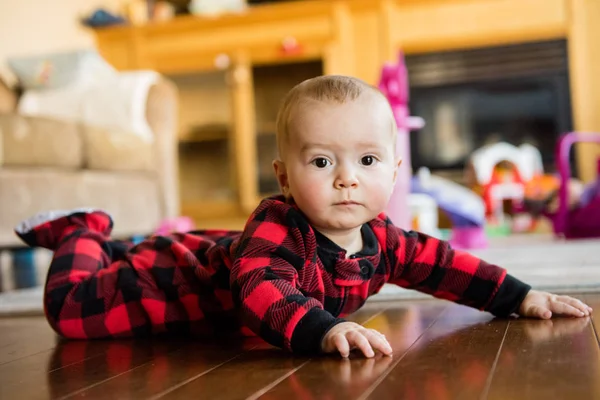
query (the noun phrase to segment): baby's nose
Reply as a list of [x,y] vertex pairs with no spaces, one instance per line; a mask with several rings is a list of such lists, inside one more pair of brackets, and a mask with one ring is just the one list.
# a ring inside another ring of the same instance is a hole
[[340,189],[347,188],[352,188],[358,186],[358,180],[353,172],[345,169],[346,170],[342,170],[336,179],[334,184],[336,188]]

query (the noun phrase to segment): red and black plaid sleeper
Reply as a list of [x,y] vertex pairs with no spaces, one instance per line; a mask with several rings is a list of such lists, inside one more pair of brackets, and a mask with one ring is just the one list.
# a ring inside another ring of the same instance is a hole
[[78,212],[40,224],[18,234],[27,244],[55,249],[45,288],[45,312],[52,327],[60,334],[69,338],[121,337],[165,333],[213,333],[246,327],[273,345],[299,353],[319,353],[321,339],[330,328],[361,307],[369,296],[378,292],[385,283],[392,283],[493,313],[499,316],[508,316],[516,310],[531,287],[507,274],[504,269],[487,263],[467,253],[451,249],[447,243],[415,232],[407,232],[395,227],[383,213],[362,227],[364,247],[360,252],[347,257],[344,250],[312,228],[298,207],[278,195],[264,200],[251,216],[243,232],[205,231],[151,237],[137,245],[108,239],[113,224],[109,216],[101,212]]

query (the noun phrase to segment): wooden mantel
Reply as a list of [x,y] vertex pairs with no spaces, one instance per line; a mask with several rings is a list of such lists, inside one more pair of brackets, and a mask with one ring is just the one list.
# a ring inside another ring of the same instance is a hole
[[[577,3],[588,2],[592,4],[593,0],[304,0],[253,6],[243,13],[225,15],[215,18],[195,16],[181,16],[170,21],[131,27],[119,27],[96,30],[97,43],[106,58],[120,68],[151,68],[168,73],[193,71],[215,68],[214,59],[216,55],[242,51],[250,52],[255,62],[268,62],[277,57],[283,40],[292,37],[305,45],[303,57],[317,57],[327,48],[346,46],[346,61],[351,64],[343,69],[361,71],[362,65],[373,62],[378,72],[382,62],[395,59],[397,49],[401,48],[406,54],[477,47],[569,37],[572,15],[571,9]],[[367,46],[372,49],[368,54],[378,54],[375,60],[366,60],[361,51]],[[373,81],[376,76],[360,76]]]
[[[399,48],[409,54],[565,38],[568,42],[572,104],[575,130],[600,132],[600,0],[306,0],[253,6],[243,13],[212,18],[193,16],[178,17],[170,21],[139,26],[106,28],[95,30],[97,46],[105,58],[119,69],[153,69],[163,73],[172,74],[226,69],[232,72],[232,92],[236,146],[251,145],[255,139],[251,80],[245,78],[253,65],[283,63],[300,60],[322,59],[324,73],[349,74],[376,83],[382,64],[395,59]],[[254,207],[257,194],[253,183],[256,170],[251,164],[256,161],[255,149],[238,156],[236,161],[242,208],[246,211]],[[577,147],[579,168],[583,180],[589,181],[595,177],[596,159],[600,154],[597,145],[587,144]],[[301,45],[302,52],[284,52],[283,45],[291,40]]]

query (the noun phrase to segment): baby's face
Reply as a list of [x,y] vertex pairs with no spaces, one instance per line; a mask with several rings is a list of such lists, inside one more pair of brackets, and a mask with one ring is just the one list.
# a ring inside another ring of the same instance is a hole
[[287,192],[317,229],[339,231],[353,229],[372,219],[386,208],[394,186],[398,162],[395,158],[394,140],[396,132],[393,131],[390,112],[384,100],[366,92],[355,100],[344,104],[316,103],[305,106],[300,110],[295,124],[285,147],[285,169],[287,173]]

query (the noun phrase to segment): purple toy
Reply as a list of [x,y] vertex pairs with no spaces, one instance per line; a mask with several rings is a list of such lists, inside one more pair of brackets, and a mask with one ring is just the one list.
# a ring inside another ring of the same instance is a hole
[[395,225],[406,230],[411,230],[410,210],[408,204],[408,196],[410,192],[411,167],[409,131],[420,128],[424,125],[422,118],[410,117],[408,108],[409,90],[408,77],[403,55],[400,51],[397,64],[393,65],[388,64],[383,67],[378,87],[387,98],[393,111],[398,130],[398,135],[396,147],[396,154],[403,159],[399,169],[395,186],[388,205],[387,214]]
[[422,193],[431,196],[436,202],[439,208],[444,211],[451,221],[452,226],[449,241],[454,248],[465,249],[486,248],[488,243],[484,227],[485,223],[485,207],[482,198],[471,190],[461,185],[444,178],[430,174],[429,170],[422,167],[412,179],[411,188],[412,193]]
[[600,143],[600,135],[592,133],[571,132],[561,136],[557,144],[556,151],[556,159],[558,164],[561,181],[561,185],[559,189],[559,203],[557,212],[554,214],[545,214],[553,223],[554,231],[557,236],[563,236],[566,238],[577,238],[600,237],[600,159],[598,163],[598,174],[596,180],[586,191],[585,197],[576,209],[568,210],[568,184],[570,177],[569,153],[572,145],[577,142],[589,142]]

